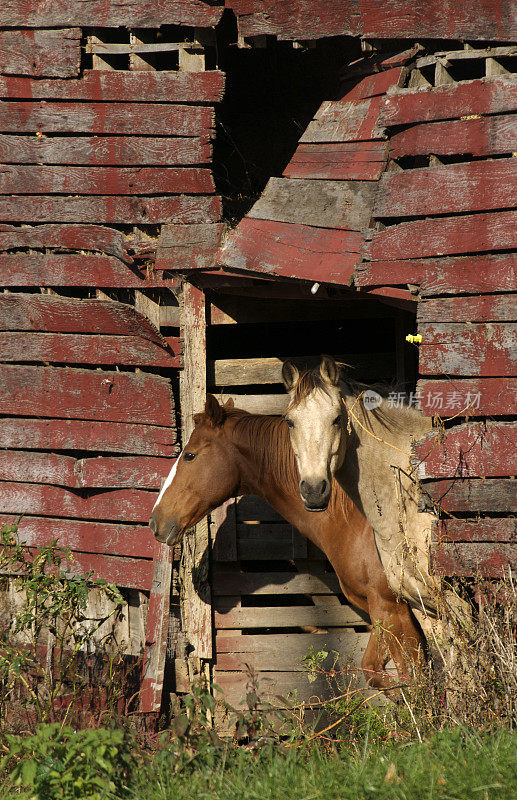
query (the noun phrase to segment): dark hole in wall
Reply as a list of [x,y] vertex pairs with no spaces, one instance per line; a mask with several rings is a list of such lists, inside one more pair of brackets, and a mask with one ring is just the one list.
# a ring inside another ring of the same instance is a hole
[[279,42],[268,36],[264,47],[238,48],[237,43],[237,28],[234,13],[226,11],[217,30],[217,67],[226,73],[226,89],[223,101],[216,108],[216,138],[214,152],[214,172],[218,193],[222,194],[225,219],[233,225],[244,215],[259,196],[271,176],[280,176],[295,151],[299,139],[322,102],[338,95],[339,73],[343,66],[360,57],[360,42],[346,36],[314,42],[296,49],[291,42]]

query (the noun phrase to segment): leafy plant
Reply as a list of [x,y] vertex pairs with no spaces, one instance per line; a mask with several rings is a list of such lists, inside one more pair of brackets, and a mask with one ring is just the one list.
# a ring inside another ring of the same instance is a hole
[[7,773],[7,780],[15,787],[27,787],[37,800],[81,800],[88,798],[92,800],[118,800],[127,794],[128,784],[132,781],[137,764],[132,741],[127,732],[121,729],[108,728],[77,731],[55,723],[40,725],[32,736],[26,737],[7,735],[5,743],[9,751],[0,762],[0,769]]
[[[16,602],[14,608],[8,608],[0,632],[0,710],[5,712],[7,704],[15,700],[29,711],[28,718],[32,724],[66,718],[78,693],[85,683],[80,667],[81,658],[87,653],[90,641],[103,624],[120,613],[125,601],[117,588],[103,580],[93,579],[93,572],[81,577],[70,573],[70,564],[72,558],[70,550],[58,546],[56,540],[39,549],[24,547],[17,537],[17,524],[0,528],[0,572],[3,576],[3,589],[7,592],[9,580],[14,584]],[[88,594],[94,589],[111,604],[111,610],[101,618],[87,617]],[[96,643],[96,650],[101,649],[101,644]]]

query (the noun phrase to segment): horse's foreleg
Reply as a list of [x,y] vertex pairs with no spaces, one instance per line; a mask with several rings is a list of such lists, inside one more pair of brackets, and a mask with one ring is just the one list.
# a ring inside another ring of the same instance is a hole
[[373,630],[371,634],[361,662],[362,670],[367,684],[372,688],[376,688],[385,691],[391,687],[392,681],[383,670],[390,658],[390,653],[385,643],[381,639],[377,631]]

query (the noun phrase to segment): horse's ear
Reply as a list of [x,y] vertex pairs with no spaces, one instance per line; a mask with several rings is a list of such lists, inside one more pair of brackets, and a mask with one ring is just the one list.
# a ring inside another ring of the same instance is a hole
[[282,371],[282,377],[286,390],[289,392],[294,388],[298,381],[299,377],[299,371],[297,367],[290,361],[283,362]]
[[230,410],[234,409],[234,401],[232,397],[229,397],[225,403],[224,403],[223,407],[225,411],[230,411]]
[[207,394],[204,413],[207,419],[212,425],[217,426],[221,425],[223,423],[225,416],[224,409],[212,394]]
[[327,355],[323,355],[320,365],[320,372],[322,379],[335,386],[338,386],[340,377],[340,371],[333,357]]

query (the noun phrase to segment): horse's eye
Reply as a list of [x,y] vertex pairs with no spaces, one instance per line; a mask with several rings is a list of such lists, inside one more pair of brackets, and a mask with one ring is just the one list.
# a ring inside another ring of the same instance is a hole
[[341,420],[341,415],[338,415],[333,422],[333,426],[334,424],[336,426],[340,424]]
[[290,419],[289,418],[285,418],[285,420],[289,428],[294,428],[294,422]]
[[184,460],[188,462],[193,461],[196,457],[197,454],[188,451],[184,453],[183,458]]

